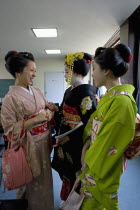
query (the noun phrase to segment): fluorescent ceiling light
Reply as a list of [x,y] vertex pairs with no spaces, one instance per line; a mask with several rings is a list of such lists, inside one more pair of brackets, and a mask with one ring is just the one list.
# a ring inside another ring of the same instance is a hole
[[46,50],[44,51],[48,54],[61,54],[61,51],[59,50]]
[[57,37],[57,29],[32,29],[36,37]]

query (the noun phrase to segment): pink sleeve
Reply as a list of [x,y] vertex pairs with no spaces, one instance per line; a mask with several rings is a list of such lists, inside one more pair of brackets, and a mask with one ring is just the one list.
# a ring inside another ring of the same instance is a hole
[[4,134],[7,138],[8,140],[12,140],[12,143],[13,147],[17,147],[17,146],[22,144],[22,139],[23,139],[25,135],[24,124],[24,120],[23,116],[20,116],[20,119],[19,119],[17,111],[17,105],[13,99],[12,97],[6,97],[3,102],[1,112],[1,118],[2,126],[4,130]]
[[39,88],[35,87],[33,87],[43,98],[45,102],[45,106],[47,107],[48,103],[47,99],[45,98],[42,92]]

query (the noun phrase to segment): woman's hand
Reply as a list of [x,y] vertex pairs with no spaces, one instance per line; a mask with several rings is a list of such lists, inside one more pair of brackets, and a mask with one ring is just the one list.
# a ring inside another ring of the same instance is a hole
[[53,118],[54,114],[55,113],[51,112],[48,108],[46,111],[47,122],[48,121],[49,121]]
[[45,110],[41,112],[35,117],[30,119],[29,119],[24,122],[24,126],[25,130],[31,130],[32,126],[34,126],[34,125],[48,121],[50,121],[51,120],[53,116],[53,112],[52,112],[49,110]]
[[97,103],[101,102],[100,101],[100,99],[97,94],[94,94],[94,96],[96,99]]
[[47,111],[44,111],[40,113],[34,118],[33,119],[35,122],[35,124],[42,123],[43,122],[51,120],[50,119],[51,113],[48,109]]
[[59,144],[63,145],[64,144],[70,140],[69,136],[64,136],[64,137],[57,139],[56,138],[56,143]]
[[47,107],[50,111],[53,111],[58,112],[59,110],[57,106],[53,103],[52,102],[48,102]]

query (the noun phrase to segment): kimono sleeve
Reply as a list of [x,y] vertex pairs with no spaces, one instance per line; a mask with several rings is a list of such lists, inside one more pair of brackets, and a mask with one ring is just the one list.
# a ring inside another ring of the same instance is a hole
[[92,91],[87,91],[84,95],[81,101],[80,105],[78,109],[79,109],[79,114],[83,123],[86,125],[86,123],[87,123],[89,119],[91,114],[96,110],[96,104],[97,106],[96,98],[94,96]]
[[89,149],[86,153],[85,160],[89,168],[100,178],[104,178],[110,171],[120,158],[122,158],[125,149],[131,141],[134,135],[135,125],[135,123],[136,109],[134,104],[128,96],[121,96],[121,98],[119,97],[114,100],[110,106],[110,107],[100,128],[97,136],[95,140]]
[[45,105],[47,108],[48,102],[44,95],[40,89],[34,86],[32,87],[41,95],[45,102]]
[[63,109],[63,104],[65,103],[66,97],[69,95],[71,88],[70,86],[65,92],[64,95],[62,102],[58,108],[59,108],[59,111],[57,112],[55,112],[54,117],[54,119],[56,123],[55,127],[56,133],[57,135],[60,128],[61,122],[61,121],[63,117],[62,111]]
[[83,125],[79,128],[67,136],[71,137],[69,138],[71,139],[75,139],[77,135],[77,139],[79,134],[81,137],[83,134],[84,129],[86,124],[89,119],[91,114],[96,110],[96,100],[94,96],[92,91],[86,91],[84,94],[84,95],[78,108],[78,111],[80,116],[83,123]]
[[13,144],[12,142],[13,147],[14,145],[17,146],[21,144],[22,142],[23,137],[25,136],[24,125],[24,121],[23,117],[20,117],[20,119],[17,118],[18,106],[15,101],[13,97],[12,96],[10,97],[6,97],[3,102],[1,112],[1,118],[2,126],[4,130],[4,133],[8,140],[12,140]]

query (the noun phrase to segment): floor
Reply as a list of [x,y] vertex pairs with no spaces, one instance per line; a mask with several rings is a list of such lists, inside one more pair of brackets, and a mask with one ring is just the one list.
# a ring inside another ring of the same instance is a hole
[[[129,160],[127,170],[124,172],[121,178],[121,183],[119,191],[119,200],[120,210],[140,210],[140,156],[130,161]],[[54,190],[55,210],[59,210],[58,206],[61,201],[59,196],[60,192],[61,184],[62,184],[60,179],[57,173],[53,169],[52,172],[53,174]],[[1,182],[0,189],[0,200],[7,199],[15,199],[15,191],[6,191],[4,188],[2,180],[0,176],[0,184]],[[0,170],[1,168],[1,157],[0,159]]]

